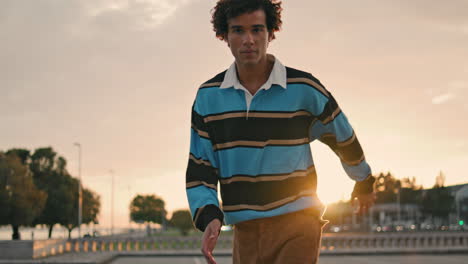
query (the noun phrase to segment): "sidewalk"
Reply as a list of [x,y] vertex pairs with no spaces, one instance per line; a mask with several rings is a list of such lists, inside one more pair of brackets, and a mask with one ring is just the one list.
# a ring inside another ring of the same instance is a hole
[[[110,264],[115,259],[120,256],[137,257],[172,256],[170,257],[178,256],[195,257],[201,256],[200,250],[167,250],[163,251],[148,251],[128,252],[124,251],[120,252],[106,252],[84,253],[67,253],[60,255],[44,258],[32,260],[0,260],[0,264],[71,264]],[[231,250],[218,250],[215,255],[222,256],[231,256]]]
[[[61,255],[53,256],[41,259],[31,260],[0,260],[0,264],[90,264],[110,264],[115,260],[120,257],[127,259],[137,259],[141,260],[160,259],[167,257],[171,259],[180,259],[202,258],[200,250],[173,250],[153,251],[134,251],[82,253],[68,253]],[[422,258],[428,258],[425,256],[433,256],[437,255],[444,256],[455,256],[457,255],[467,257],[468,249],[434,248],[419,249],[419,250],[401,248],[396,250],[377,250],[371,251],[362,249],[327,251],[321,253],[321,256],[325,258],[330,257],[340,259],[346,259],[350,257],[358,259],[369,257],[375,258],[376,257],[384,259],[398,258],[402,258],[414,256],[419,256]],[[231,257],[232,253],[232,249],[215,250],[215,256],[227,258]],[[140,262],[131,262],[134,264]]]
[[30,260],[0,260],[0,264],[44,264],[48,263],[59,264],[103,264],[110,263],[117,254],[116,252],[101,252],[97,253],[68,253],[60,255],[45,258]]

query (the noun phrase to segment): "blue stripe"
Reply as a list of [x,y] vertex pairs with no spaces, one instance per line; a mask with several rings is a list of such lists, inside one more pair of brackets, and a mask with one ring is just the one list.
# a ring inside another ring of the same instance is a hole
[[200,114],[204,116],[214,114],[226,112],[239,111],[246,111],[246,106],[245,95],[243,90],[237,90],[232,88],[221,89],[217,87],[215,88],[211,88],[199,90],[196,101],[202,102],[202,105],[196,104],[196,111]]
[[[293,112],[299,110],[306,110],[316,116],[321,114],[328,100],[328,98],[310,86],[303,84],[288,84],[286,90],[278,85],[274,85],[268,90],[259,90],[252,100],[250,108],[251,111],[271,111],[276,112],[280,111],[287,112]],[[197,101],[203,102],[203,105],[195,104],[195,109],[199,114],[203,116],[236,111],[246,111],[245,91],[232,88],[222,89],[216,87],[199,90],[197,97]]]
[[345,171],[350,178],[357,181],[361,181],[365,179],[370,173],[371,175],[371,169],[367,162],[364,159],[359,165],[353,166],[346,165],[346,164],[342,162],[342,165]]
[[213,204],[219,207],[219,202],[217,198],[217,192],[214,190],[210,188],[203,186],[200,186],[192,188],[186,190],[192,216],[195,216],[195,212],[197,209],[210,204]]
[[334,120],[326,125],[324,125],[319,121],[315,122],[315,124],[311,127],[310,134],[311,139],[319,139],[323,134],[328,133],[336,134],[337,142],[342,142],[350,138],[353,134],[353,130],[348,121],[345,115],[341,112]]
[[234,212],[224,212],[226,224],[235,224],[243,221],[275,216],[293,212],[313,207],[320,209],[322,213],[324,209],[324,206],[316,196],[306,196],[308,197],[303,197],[293,202],[280,207],[269,211],[265,211],[245,210]]
[[220,174],[222,178],[230,177],[237,174],[246,175],[272,174],[289,173],[298,170],[305,170],[313,164],[313,162],[309,144],[303,144],[305,145],[293,146],[268,146],[264,148],[252,148],[240,147],[218,151]]

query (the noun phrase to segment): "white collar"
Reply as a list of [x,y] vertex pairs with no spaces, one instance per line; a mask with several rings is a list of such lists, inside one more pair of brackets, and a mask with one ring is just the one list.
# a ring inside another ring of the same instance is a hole
[[[272,55],[268,54],[268,56],[272,56],[275,60],[273,68],[268,79],[258,90],[262,89],[269,90],[273,84],[277,84],[286,90],[287,84],[286,67],[277,59]],[[236,65],[234,61],[226,72],[224,79],[220,86],[221,89],[230,88],[232,87],[236,89],[241,89],[246,90],[243,86],[239,81],[237,77]]]

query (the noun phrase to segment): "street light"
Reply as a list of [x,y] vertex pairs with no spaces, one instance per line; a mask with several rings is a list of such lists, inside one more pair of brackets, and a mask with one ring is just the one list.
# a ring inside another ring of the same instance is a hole
[[111,178],[111,235],[113,235],[114,227],[114,171],[112,170],[110,170]]
[[81,234],[82,214],[82,197],[81,170],[81,157],[82,153],[81,148],[81,144],[79,143],[74,143],[74,145],[78,147],[78,238],[81,238]]

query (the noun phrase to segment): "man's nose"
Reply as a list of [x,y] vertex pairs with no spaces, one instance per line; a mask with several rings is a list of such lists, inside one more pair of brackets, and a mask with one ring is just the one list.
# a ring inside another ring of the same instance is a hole
[[248,32],[245,34],[244,35],[244,43],[247,44],[253,44],[254,42],[254,37],[252,33]]

